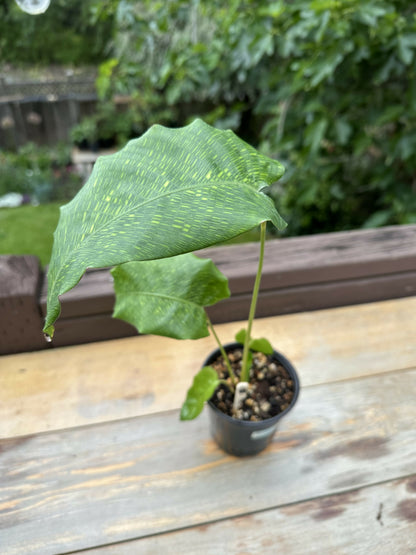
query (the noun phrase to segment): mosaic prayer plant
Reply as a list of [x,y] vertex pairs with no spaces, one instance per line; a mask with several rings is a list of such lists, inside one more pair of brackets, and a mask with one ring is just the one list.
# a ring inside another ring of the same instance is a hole
[[[231,132],[216,129],[198,119],[185,127],[172,130],[155,124],[140,138],[129,142],[121,151],[111,156],[99,158],[88,181],[72,201],[61,208],[60,220],[54,235],[54,242],[48,275],[48,302],[44,333],[50,340],[54,333],[54,324],[60,313],[59,296],[74,287],[88,268],[112,267],[116,300],[113,316],[134,324],[140,333],[161,335],[181,339],[198,339],[212,332],[220,347],[220,342],[204,308],[230,296],[227,279],[210,260],[197,258],[192,252],[227,240],[260,225],[261,233],[259,264],[247,327],[237,335],[237,340],[244,344],[243,365],[240,381],[248,381],[251,349],[267,352],[272,348],[266,340],[252,340],[251,333],[263,262],[266,222],[270,221],[280,230],[286,225],[264,190],[283,175],[284,169],[280,163],[262,155]],[[198,415],[219,384],[218,375],[212,367],[204,367],[196,376],[181,411],[181,419],[191,419]]]

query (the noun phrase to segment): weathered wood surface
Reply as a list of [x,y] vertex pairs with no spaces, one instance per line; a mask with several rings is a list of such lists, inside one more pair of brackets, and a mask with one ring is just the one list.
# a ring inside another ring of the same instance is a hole
[[[258,308],[258,315],[263,317],[282,314],[410,296],[416,294],[416,224],[371,230],[350,231],[268,241]],[[95,340],[100,330],[104,339],[135,333],[134,329],[111,319],[114,297],[111,278],[107,270],[88,272],[74,289],[62,296],[62,315],[56,326],[55,345],[59,346]],[[214,322],[241,320],[247,317],[249,302],[258,260],[258,244],[246,244],[206,249],[198,254],[212,259],[230,280],[231,297],[208,310]],[[44,281],[40,303],[45,313],[47,285]],[[90,326],[87,319],[93,315],[97,316],[95,327]],[[95,335],[89,340],[88,328],[94,331]]]
[[[284,420],[272,445],[260,456],[242,459],[226,455],[215,446],[208,433],[206,416],[189,423],[180,423],[176,411],[0,441],[0,489],[1,525],[4,554],[57,554],[157,534],[292,505],[285,509],[288,521],[294,504],[402,478],[414,474],[416,457],[414,388],[416,373],[415,369],[303,388],[298,404]],[[409,492],[408,497],[400,496],[394,508],[408,530],[414,531],[416,497]]]
[[42,332],[42,325],[43,319],[40,312],[38,301],[39,290],[42,276],[36,256],[18,256],[8,255],[0,257],[0,354],[18,352],[23,349],[28,350],[37,349],[44,346],[44,340]]
[[[276,288],[276,273],[279,273],[279,287],[299,286],[308,283],[322,283],[348,279],[415,271],[415,256],[416,224],[407,226],[390,226],[384,228],[320,234],[314,235],[273,240],[266,243],[266,253],[263,271],[262,288],[266,290]],[[229,247],[218,247],[199,252],[212,257],[234,284],[233,291],[237,293],[246,291],[245,280],[250,268],[257,264],[258,256],[258,244],[245,244],[232,247],[236,251],[231,257]]]
[[[257,320],[255,334],[265,335],[295,362],[303,385],[297,405],[283,420],[271,446],[257,457],[241,459],[226,455],[210,439],[206,413],[193,422],[180,423],[177,411],[203,350],[213,347],[211,339],[182,342],[145,336],[0,357],[0,534],[0,553],[7,555],[54,555],[91,549],[95,555],[116,555],[172,553],[229,553],[233,555],[284,552],[290,555],[313,553],[325,555],[416,555],[416,405],[414,401],[416,378],[416,296],[403,299]],[[223,341],[230,341],[240,322],[218,326]],[[185,360],[182,375],[177,353]]]
[[319,555],[414,555],[416,551],[416,474],[404,479],[353,490],[344,493],[321,497],[312,500],[231,519],[119,544],[90,550],[88,555],[152,555],[162,553],[182,553],[188,555],[217,555],[221,554],[272,555],[283,553],[294,555],[314,554]]
[[[204,356],[216,347],[211,337],[197,341],[179,341],[153,336],[141,336],[77,346],[0,357],[0,437],[9,437],[142,415],[179,408],[196,370],[203,361]],[[303,387],[370,375],[387,373],[416,366],[416,296],[404,299],[261,319],[255,320],[254,335],[268,337],[275,347],[290,358],[299,372]],[[243,327],[243,321],[217,325],[217,332],[224,343],[232,341],[236,332]]]

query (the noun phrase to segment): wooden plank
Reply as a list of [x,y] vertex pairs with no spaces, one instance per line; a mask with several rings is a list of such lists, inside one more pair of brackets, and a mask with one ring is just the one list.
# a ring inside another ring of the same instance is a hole
[[[180,408],[193,377],[206,355],[215,348],[215,341],[210,337],[196,341],[179,341],[153,336],[142,336],[90,344],[0,357],[0,438],[87,424]],[[268,337],[276,349],[288,356],[298,370],[303,387],[374,374],[380,374],[416,366],[416,296],[405,299],[255,320],[254,335]],[[236,332],[243,327],[244,322],[234,322],[217,326],[217,332],[224,343],[232,341]]]
[[[258,317],[266,317],[279,314],[289,314],[298,312],[319,310],[338,307],[405,297],[416,294],[416,271],[382,276],[373,276],[369,278],[364,278],[326,283],[309,284],[304,286],[300,286],[261,291],[259,295],[256,313]],[[216,323],[240,320],[248,315],[251,299],[251,294],[235,295],[207,309],[212,321]],[[83,319],[76,319],[78,323]],[[75,318],[72,324],[75,325]],[[65,340],[64,336],[60,341]]]
[[[416,270],[416,225],[392,226],[376,229],[347,231],[271,240],[266,243],[265,258],[263,270],[262,289],[266,290],[278,287],[291,287],[315,283],[322,283],[411,271]],[[251,243],[241,245],[218,247],[199,252],[199,254],[211,257],[234,284],[233,293],[248,291],[245,281],[247,275],[255,276],[253,269],[257,267],[258,255],[258,244]]]
[[59,134],[58,128],[60,124],[57,117],[57,101],[55,96],[52,96],[52,101],[46,101],[39,99],[40,105],[42,106],[43,124],[43,132],[42,134],[43,144],[53,144],[59,141]]
[[192,422],[179,423],[177,411],[55,432],[0,441],[0,489],[1,523],[5,541],[3,554],[19,553],[48,555],[83,549],[175,530],[292,504],[400,478],[414,473],[416,456],[414,386],[416,374],[412,370],[304,388],[295,409],[283,420],[279,432],[269,448],[258,457],[239,459],[221,452],[209,437],[206,415]]
[[[370,230],[353,231],[267,241],[266,256],[257,314],[263,317],[308,310],[314,310],[408,296],[416,294],[416,225],[409,225]],[[62,311],[55,336],[56,344],[61,346],[96,340],[102,332],[103,338],[120,337],[125,333],[131,336],[132,331],[119,322],[110,322],[114,301],[112,279],[108,270],[88,271],[76,287],[61,297]],[[258,261],[258,243],[211,248],[198,252],[203,257],[211,257],[228,279],[232,297],[210,308],[209,313],[214,323],[245,319],[247,314]],[[46,309],[46,283],[44,283],[40,300],[41,308],[44,314]],[[95,315],[101,315],[94,326],[89,326],[88,318]]]
[[14,119],[14,112],[10,101],[0,99],[0,120],[2,123],[0,137],[0,148],[7,150],[14,150],[16,147],[16,123]]
[[[336,281],[345,282],[356,279],[390,275],[416,271],[416,225],[383,228],[376,230],[364,230],[323,234],[310,236],[267,241],[261,291],[284,289],[286,294],[288,289],[306,285],[331,283]],[[75,289],[61,296],[63,318],[86,314],[94,314],[112,311],[113,301],[112,279],[107,270],[87,272]],[[229,278],[232,295],[251,293],[258,261],[258,243],[246,244],[206,249],[197,253],[202,256],[212,258],[222,272]],[[46,280],[43,285],[40,302],[44,314],[46,306],[47,285]],[[411,296],[415,291],[414,287],[406,292]]]
[[[401,298],[416,293],[416,271],[376,277],[301,286],[261,291],[258,300],[257,317],[266,317],[278,314],[288,314],[308,310],[316,310],[383,300],[387,298]],[[57,320],[54,346],[64,346],[128,336],[137,335],[137,330],[124,322],[111,317],[114,299],[113,292],[105,294],[102,287],[110,275],[95,271],[96,279],[90,279],[88,285],[92,293],[84,297],[85,289],[71,296],[71,302],[67,305],[66,316]],[[206,310],[214,324],[246,319],[251,301],[251,294],[235,294]],[[85,316],[76,316],[79,311]]]
[[[20,94],[0,97],[0,117],[12,115],[15,126],[0,133],[0,146],[4,148],[16,147],[26,144],[30,139],[39,144],[47,144],[54,145],[58,141],[67,140],[71,127],[81,120],[83,115],[92,115],[96,101],[96,95],[88,92],[65,95],[56,95],[57,89],[53,84],[49,91],[42,91],[48,94],[33,94],[33,87],[30,95],[25,98]],[[42,116],[42,120],[38,124],[34,124],[33,118],[27,117],[32,111]]]
[[26,125],[24,116],[23,111],[24,110],[23,105],[19,100],[12,100],[9,104],[13,113],[14,127],[14,135],[16,147],[21,145],[27,143],[28,139],[26,129]]
[[[70,318],[82,316],[88,316],[98,314],[111,314],[113,309],[114,301],[113,281],[109,270],[89,270],[83,277],[77,286],[69,292],[61,296],[62,309],[60,319]],[[47,287],[45,278],[42,289],[40,304],[43,314],[46,315],[46,305]]]
[[379,555],[385,553],[401,555],[414,555],[416,551],[416,474],[406,478],[320,498],[292,505],[197,527],[90,550],[88,555],[153,555],[157,553],[183,553],[187,555],[217,555],[223,553],[229,555],[253,554],[272,555],[283,553],[294,555],[316,554],[321,555]]
[[28,142],[33,142],[36,144],[44,144],[45,126],[45,117],[44,110],[42,110],[42,104],[36,98],[22,103],[21,108],[25,123],[25,129]]
[[[75,346],[86,343],[97,342],[101,342],[118,338],[136,336],[138,335],[136,328],[126,322],[113,318],[108,314],[94,314],[79,318],[70,318],[58,319],[55,328],[55,334],[53,342],[53,347]],[[49,344],[45,347],[51,347]]]
[[23,349],[30,350],[44,347],[44,340],[42,332],[42,320],[38,305],[38,295],[41,278],[41,273],[38,259],[34,256],[20,256],[6,255],[0,257],[0,354],[18,352]]

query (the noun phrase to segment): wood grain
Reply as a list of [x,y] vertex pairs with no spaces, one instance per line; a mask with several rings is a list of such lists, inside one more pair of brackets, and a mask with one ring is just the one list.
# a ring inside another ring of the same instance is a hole
[[188,555],[216,555],[220,554],[235,555],[275,555],[280,552],[295,555],[315,554],[320,555],[414,555],[416,551],[416,474],[407,478],[312,500],[210,524],[95,549],[88,551],[89,555],[150,555],[161,553],[182,553]]
[[[400,478],[414,473],[416,456],[414,429],[416,410],[414,399],[416,369],[304,388],[297,405],[283,421],[275,440],[263,454],[254,458],[240,459],[226,455],[218,449],[208,435],[206,414],[194,422],[179,423],[177,411],[43,434],[0,440],[0,526],[4,530],[2,551],[3,555],[19,553],[48,555],[83,549],[209,523],[219,520],[280,507]],[[412,517],[412,504],[402,505],[402,516]]]
[[[180,407],[193,376],[208,353],[216,347],[212,337],[196,341],[179,341],[153,336],[143,336],[0,357],[0,437],[9,437],[159,412]],[[350,307],[260,319],[255,321],[254,336],[267,336],[277,350],[289,357],[298,370],[303,387],[374,374],[380,374],[416,366],[416,297],[403,299]],[[244,323],[235,322],[216,326],[223,343],[231,341]]]
[[[348,280],[338,280],[333,282],[308,284],[300,286],[261,291],[259,295],[256,314],[260,317],[326,309],[359,304],[412,296],[416,293],[416,271]],[[251,294],[235,294],[227,299],[207,309],[212,321],[218,323],[240,320],[248,314],[251,301]],[[78,326],[83,319],[77,319]]]
[[[401,272],[414,271],[416,259],[416,224],[405,226],[392,226],[376,229],[347,231],[271,240],[266,243],[262,283],[262,290],[299,286],[316,283],[327,283],[355,278],[367,278]],[[254,281],[253,268],[256,268],[258,257],[258,244],[251,244],[217,247],[198,252],[202,256],[210,256],[233,284],[233,293],[247,292],[247,276],[251,275]]]

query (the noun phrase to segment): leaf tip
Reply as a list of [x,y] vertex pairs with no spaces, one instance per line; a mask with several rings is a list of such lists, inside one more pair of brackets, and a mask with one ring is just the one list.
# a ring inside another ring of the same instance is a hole
[[54,327],[55,326],[51,325],[46,326],[46,324],[43,330],[44,337],[46,342],[51,342],[54,335]]

